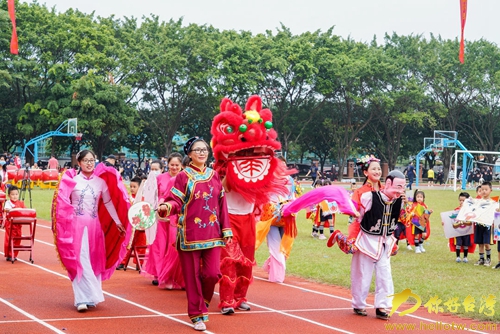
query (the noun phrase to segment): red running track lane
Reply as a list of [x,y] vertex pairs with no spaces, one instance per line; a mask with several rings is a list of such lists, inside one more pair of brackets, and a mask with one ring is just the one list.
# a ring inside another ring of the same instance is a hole
[[[29,252],[19,252],[18,261],[13,264],[4,260],[0,261],[0,333],[121,333],[195,333],[186,312],[187,304],[184,291],[160,290],[135,270],[117,271],[110,280],[103,282],[106,301],[84,313],[78,313],[73,305],[73,294],[71,284],[57,259],[49,222],[39,219],[34,252],[34,265],[28,262]],[[249,291],[249,299],[252,310],[247,312],[239,311],[230,316],[221,315],[217,309],[218,295],[214,296],[210,309],[210,320],[207,324],[207,333],[386,333],[402,331],[385,327],[389,325],[416,325],[414,332],[450,333],[450,330],[420,330],[421,325],[432,326],[438,323],[480,326],[484,323],[442,314],[430,314],[422,307],[414,313],[403,317],[395,316],[388,322],[376,319],[373,308],[368,309],[369,315],[364,318],[353,314],[350,301],[350,291],[344,288],[316,283],[293,277],[287,277],[284,284],[269,283],[266,279],[268,275],[259,268],[254,269],[254,281]],[[498,329],[469,331],[473,333],[499,333]],[[0,230],[1,247],[3,251],[4,230]],[[373,295],[368,301],[373,304]]]

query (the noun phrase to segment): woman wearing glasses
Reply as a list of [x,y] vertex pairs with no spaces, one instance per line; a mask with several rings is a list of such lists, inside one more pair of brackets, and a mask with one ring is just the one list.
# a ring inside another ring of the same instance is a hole
[[162,217],[178,214],[178,227],[176,244],[178,251],[183,274],[188,302],[188,314],[194,324],[194,329],[201,331],[206,329],[205,323],[208,319],[208,305],[212,298],[215,286],[221,277],[220,268],[220,248],[231,241],[232,234],[223,187],[219,175],[212,169],[205,166],[209,154],[208,145],[204,140],[198,137],[193,137],[187,141],[184,147],[184,152],[189,156],[190,160],[186,168],[177,175],[173,185],[166,197],[165,202],[160,204],[158,211]]
[[117,171],[113,168],[100,163],[95,168],[96,156],[91,150],[82,150],[76,156],[80,172],[72,169],[66,171],[55,194],[52,209],[52,223],[58,255],[72,282],[74,294],[74,302],[78,311],[82,312],[104,300],[101,281],[110,278],[117,265],[126,252],[126,248],[123,242],[126,231],[121,221],[127,221],[128,201],[128,194]]

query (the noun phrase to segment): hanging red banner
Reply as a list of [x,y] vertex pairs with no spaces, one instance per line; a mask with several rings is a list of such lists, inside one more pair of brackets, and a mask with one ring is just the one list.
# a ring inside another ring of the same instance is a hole
[[12,24],[12,34],[10,48],[10,52],[17,55],[18,53],[18,41],[16,28],[15,13],[15,9],[14,0],[8,0],[7,3],[8,7],[8,11]]
[[460,45],[459,56],[459,60],[463,65],[464,61],[464,30],[466,21],[467,11],[467,0],[460,0],[460,4],[461,22],[461,36]]

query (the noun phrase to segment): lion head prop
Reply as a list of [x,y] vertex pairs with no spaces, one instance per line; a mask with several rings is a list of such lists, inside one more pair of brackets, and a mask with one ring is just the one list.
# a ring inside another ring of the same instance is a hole
[[286,185],[288,172],[286,167],[275,155],[275,151],[281,149],[281,145],[277,140],[277,134],[273,127],[271,110],[262,108],[262,99],[256,95],[249,98],[243,112],[240,106],[227,98],[223,99],[220,105],[220,113],[214,117],[211,129],[212,139],[211,143],[215,160],[214,168],[222,177],[226,176],[226,183],[231,190],[239,193],[248,201],[259,205],[267,202],[272,194],[286,194]]

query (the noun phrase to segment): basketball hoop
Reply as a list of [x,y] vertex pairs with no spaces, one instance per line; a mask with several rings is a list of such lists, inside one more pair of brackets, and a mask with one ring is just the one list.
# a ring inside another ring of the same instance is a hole
[[83,134],[81,133],[77,133],[75,136],[76,141],[81,141]]

